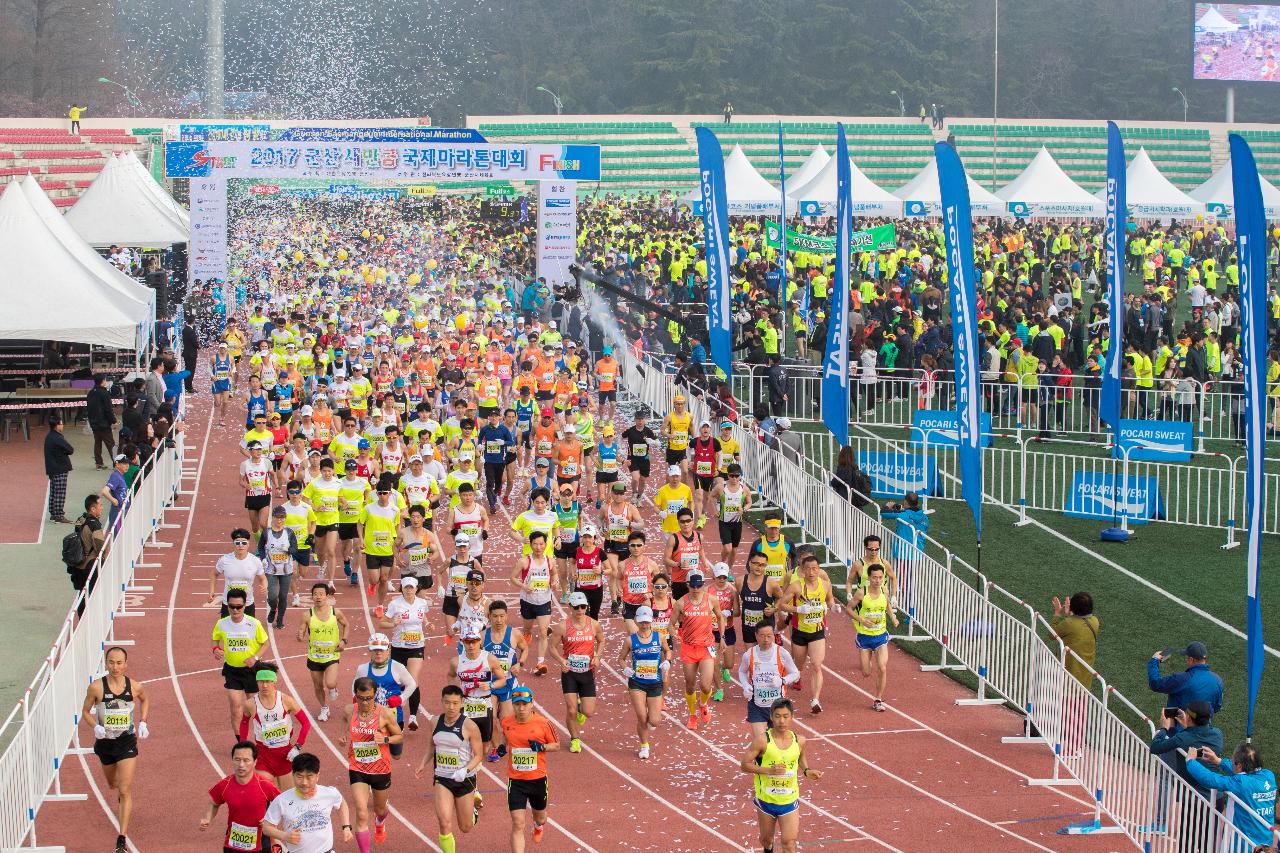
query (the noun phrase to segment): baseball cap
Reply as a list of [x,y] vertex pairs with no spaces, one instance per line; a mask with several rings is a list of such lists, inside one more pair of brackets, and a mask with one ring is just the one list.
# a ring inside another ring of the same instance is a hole
[[570,607],[584,607],[589,606],[587,598],[583,592],[575,591],[570,596],[569,601]]
[[299,410],[299,416],[311,416],[313,413],[313,408],[309,405],[303,405]]
[[423,457],[419,454],[415,453],[408,458],[408,462],[411,463],[418,461],[420,462],[423,461]]
[[[247,443],[247,449],[261,449],[262,445],[260,441],[255,440],[253,440]],[[125,457],[122,455],[118,455],[115,461],[124,461]]]
[[673,398],[673,402],[684,402],[686,399],[684,395],[677,393]]
[[653,620],[653,614],[651,608],[647,606],[640,606],[636,611],[634,615],[634,621],[638,623],[651,623]]
[[371,650],[389,650],[390,646],[389,638],[384,633],[376,633],[370,636],[368,647]]
[[277,505],[272,511],[272,517],[287,517],[287,511],[283,505]]
[[541,417],[552,417],[553,415],[552,409],[549,407],[544,407],[541,411]]
[[[129,461],[127,456],[123,454],[118,454],[113,458],[115,463],[125,462]],[[252,443],[256,445],[256,442]]]
[[354,471],[358,469],[358,464],[353,460],[347,460],[344,464],[344,470],[349,471]]
[[549,467],[550,463],[546,457],[539,457],[535,463],[535,467],[544,468]]
[[615,435],[615,427],[611,424],[605,424],[602,430],[602,434],[607,437]]
[[509,700],[513,703],[533,703],[533,695],[530,689],[525,686],[518,686],[512,689]]
[[463,640],[480,640],[482,637],[482,630],[480,626],[476,621],[469,620],[463,620],[460,634]]
[[278,679],[277,673],[271,669],[264,668],[256,671],[255,676],[255,681],[260,682],[276,682]]
[[1201,659],[1207,659],[1207,648],[1205,644],[1199,641],[1195,641],[1188,644],[1181,652],[1183,656]]
[[688,574],[687,581],[687,585],[691,588],[697,588],[702,587],[705,583],[704,575],[699,571],[693,571]]
[[590,536],[594,537],[598,535],[598,530],[593,524],[586,524],[581,527],[580,535],[585,536]]
[[613,350],[612,346],[608,344],[604,344],[602,348],[602,353],[606,355],[611,354]]
[[615,481],[612,485],[612,491],[616,493],[625,493],[627,487],[625,483],[621,481]]
[[782,521],[778,518],[770,518],[766,519],[764,523],[766,527],[770,527],[779,528],[782,526]]
[[721,562],[717,562],[713,568],[713,573],[714,577],[730,577],[730,569],[727,563]]
[[483,572],[477,569],[473,569],[467,572],[466,579],[469,582],[482,582],[485,580],[485,576]]
[[778,429],[789,430],[792,425],[790,419],[784,416],[776,419],[775,423]]
[[681,469],[679,465],[670,465],[668,469],[668,476],[678,476],[682,473]]
[[228,348],[228,346],[227,342],[223,341],[218,344],[218,349]]
[[1204,700],[1194,700],[1187,705],[1186,710],[1187,714],[1193,718],[1196,723],[1201,724],[1208,723],[1212,718],[1213,714],[1212,709],[1208,701]]
[[402,587],[407,586],[418,587],[418,579],[412,575],[406,575],[401,578],[400,582]]
[[456,547],[469,546],[470,542],[470,536],[465,533],[460,533],[455,536],[454,543]]
[[722,429],[731,429],[734,424],[730,421],[726,420],[721,422],[720,427]]

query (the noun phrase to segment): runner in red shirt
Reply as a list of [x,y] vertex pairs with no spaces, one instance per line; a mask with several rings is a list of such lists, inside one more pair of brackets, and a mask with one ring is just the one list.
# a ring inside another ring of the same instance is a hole
[[282,792],[263,774],[255,772],[257,749],[253,742],[241,741],[232,748],[233,774],[222,779],[209,790],[210,802],[200,822],[200,830],[207,830],[222,804],[228,807],[228,823],[224,841],[224,853],[254,853],[268,849],[262,842],[261,824],[269,804]]

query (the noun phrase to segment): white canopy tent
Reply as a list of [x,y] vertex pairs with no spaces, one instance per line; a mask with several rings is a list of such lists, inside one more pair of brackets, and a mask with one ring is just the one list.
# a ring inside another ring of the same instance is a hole
[[[752,165],[739,145],[735,144],[729,155],[725,158],[724,165],[726,185],[726,198],[730,215],[779,215],[781,211],[781,191],[766,180]],[[696,188],[682,198],[682,202],[697,207],[701,202],[701,190]]]
[[[903,215],[908,218],[929,217],[940,217],[942,212],[940,189],[936,159],[931,160],[913,179],[893,194],[904,202]],[[997,217],[1002,216],[1006,208],[1003,200],[980,186],[970,177],[966,176],[970,199],[972,216]]]
[[1102,218],[1105,214],[1105,205],[1071,179],[1061,168],[1043,145],[1036,156],[1017,178],[995,193],[1006,202],[1008,211],[1016,216],[1037,216]]
[[1239,25],[1230,22],[1215,8],[1210,6],[1207,12],[1197,20],[1194,27],[1196,32],[1203,32],[1219,34],[1232,33],[1239,29]]
[[0,338],[64,341],[119,348],[136,348],[140,353],[149,333],[153,311],[151,304],[137,300],[105,282],[106,270],[120,274],[85,244],[84,248],[102,265],[88,265],[69,250],[49,228],[43,216],[34,208],[19,182],[13,181],[0,193],[0,297],[6,309],[0,313]]
[[[1208,214],[1221,219],[1234,219],[1234,195],[1231,164],[1229,159],[1218,171],[1202,184],[1187,194],[1192,198],[1205,204]],[[1272,220],[1280,219],[1280,190],[1264,177],[1260,176],[1263,202],[1267,219]]]
[[[804,162],[795,172],[787,177],[787,184],[789,188],[799,187],[804,185],[820,172],[827,163],[831,161],[831,157],[826,151],[821,144],[815,146]],[[794,195],[789,189],[788,196]]]
[[[1130,162],[1126,170],[1126,201],[1130,217],[1158,219],[1189,218],[1205,213],[1205,205],[1178,189],[1159,172],[1144,148],[1140,148],[1138,153]],[[1093,196],[1105,204],[1106,192],[1105,187]]]
[[141,176],[126,160],[112,155],[102,170],[64,218],[89,245],[102,247],[116,245],[155,249],[189,241],[189,229],[177,217],[171,208],[163,204],[142,182],[155,183],[149,175]]
[[189,233],[192,220],[189,211],[173,199],[171,195],[155,180],[151,173],[140,161],[132,151],[126,151],[120,156],[134,172],[138,174],[142,186],[150,194],[164,207],[172,212],[176,218]]
[[[903,214],[903,203],[901,199],[870,180],[851,159],[851,178],[852,216],[900,218]],[[832,157],[824,168],[807,183],[788,192],[788,196],[798,201],[800,213],[804,215],[833,215],[836,208],[838,161]]]

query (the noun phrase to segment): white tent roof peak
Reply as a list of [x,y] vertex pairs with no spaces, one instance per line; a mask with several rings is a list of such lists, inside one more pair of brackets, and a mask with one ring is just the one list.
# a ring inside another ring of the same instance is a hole
[[[807,157],[803,164],[792,174],[787,176],[787,182],[788,188],[802,186],[808,182],[823,169],[823,168],[832,158],[821,144],[817,144]],[[788,195],[793,194],[789,190]]]
[[[1126,202],[1131,215],[1140,218],[1188,218],[1205,212],[1205,205],[1180,190],[1161,174],[1143,146],[1126,167]],[[1105,187],[1094,195],[1099,200],[1105,202],[1106,192]]]
[[[902,216],[903,204],[901,199],[881,187],[868,178],[851,158],[850,163],[850,177],[853,216],[881,216],[898,218]],[[834,214],[838,188],[838,159],[830,158],[828,163],[808,182],[788,192],[789,197],[798,201],[801,215]],[[818,211],[807,210],[813,202],[819,206]]]
[[1010,212],[1020,216],[1099,217],[1105,216],[1105,205],[1073,181],[1062,169],[1046,148],[1042,145],[1040,150],[1020,175],[995,194],[1008,204]]
[[141,176],[124,157],[111,156],[102,170],[66,216],[66,220],[85,241],[96,246],[122,245],[149,248],[163,248],[189,240],[189,227],[142,182],[155,184],[149,175]]
[[1230,22],[1214,7],[1210,6],[1207,12],[1196,21],[1194,28],[1198,31],[1214,33],[1225,33],[1234,32],[1239,29],[1239,25]]
[[[1229,158],[1211,177],[1198,187],[1188,193],[1190,197],[1206,205],[1207,213],[1219,218],[1234,218],[1234,193],[1231,162]],[[1265,215],[1268,220],[1280,219],[1280,189],[1260,175],[1260,179]]]
[[[724,166],[727,202],[730,214],[739,215],[779,214],[781,210],[781,191],[768,182],[752,165],[739,144],[735,144],[730,153],[725,157]],[[701,202],[701,190],[696,188],[681,198],[684,203]]]
[[[905,217],[941,216],[941,196],[936,157],[931,159],[908,183],[893,193],[904,202],[904,213]],[[972,177],[966,175],[972,214],[976,216],[1002,216],[1005,210],[1005,204],[1001,199],[975,182]]]

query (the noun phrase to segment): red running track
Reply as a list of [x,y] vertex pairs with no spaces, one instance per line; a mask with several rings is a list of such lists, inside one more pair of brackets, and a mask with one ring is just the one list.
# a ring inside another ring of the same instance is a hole
[[[808,696],[799,693],[798,731],[809,739],[810,764],[826,771],[823,780],[803,784],[801,845],[841,850],[972,850],[1111,851],[1127,845],[1115,836],[1060,836],[1056,830],[1091,817],[1092,801],[1080,788],[1029,787],[1026,780],[1051,774],[1052,760],[1043,746],[1001,744],[1001,736],[1020,734],[1021,718],[999,707],[957,707],[953,701],[972,694],[941,674],[920,672],[917,660],[893,649],[886,713],[873,712],[853,652],[853,631],[846,618],[834,616],[821,716],[807,714]],[[210,567],[228,548],[227,533],[244,518],[237,476],[239,431],[210,424],[207,398],[195,399],[188,438],[196,492],[167,517],[179,525],[161,535],[172,547],[149,549],[136,583],[154,587],[128,604],[137,615],[118,620],[117,636],[133,640],[129,673],[151,692],[150,738],[141,745],[130,839],[136,852],[219,850],[221,822],[204,834],[197,829],[209,786],[229,770],[230,727],[227,703],[208,638],[218,611],[205,605]],[[647,763],[636,758],[633,720],[621,673],[608,666],[597,675],[602,695],[596,715],[585,728],[583,753],[550,756],[551,824],[539,851],[757,850],[749,777],[736,767],[748,737],[741,691],[730,687],[711,724],[694,733],[685,730],[679,673],[668,693],[668,707],[676,711],[651,739],[654,754]],[[77,851],[112,849],[115,831],[107,809],[115,804],[93,755],[63,762],[63,791],[90,793],[86,802],[46,804],[39,814],[39,841]],[[393,779],[388,839],[379,852],[438,849],[430,787],[411,775],[431,727],[410,734]],[[503,764],[487,765],[480,785],[488,803],[475,830],[457,837],[459,850],[506,850],[510,823],[505,812]],[[302,645],[293,639],[302,610],[286,615],[286,631],[272,636],[272,654],[282,665],[281,687],[315,711]],[[353,622],[353,644],[340,663],[346,684],[364,655],[359,646],[371,631],[363,587],[339,585],[339,605]],[[313,729],[307,748],[322,757],[321,781],[345,789],[345,754],[337,746],[339,716]],[[516,601],[505,573],[516,550],[499,532],[488,539],[489,592]],[[436,637],[422,673],[424,710],[433,710],[450,656]],[[528,678],[541,711],[564,733],[558,678]],[[613,661],[626,632],[621,620],[606,618],[607,660]],[[646,514],[652,543],[659,527],[651,512]],[[432,608],[433,625],[441,630],[438,608]],[[500,509],[494,527],[510,520]],[[714,541],[713,524],[703,534]]]

